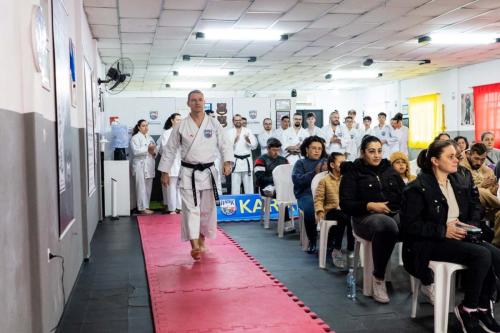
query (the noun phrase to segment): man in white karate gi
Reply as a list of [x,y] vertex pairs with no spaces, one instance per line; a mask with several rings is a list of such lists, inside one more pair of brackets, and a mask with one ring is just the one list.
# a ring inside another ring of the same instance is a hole
[[344,154],[346,151],[346,149],[350,142],[350,137],[346,126],[340,123],[340,116],[338,111],[334,110],[329,117],[330,123],[323,128],[323,132],[325,137],[326,143],[326,151],[329,155],[333,152],[338,152]]
[[292,166],[300,159],[300,146],[305,138],[309,136],[307,130],[302,127],[302,116],[299,112],[293,115],[293,126],[284,131],[282,135],[282,142],[284,149],[284,156]]
[[372,129],[372,134],[381,140],[383,152],[383,158],[389,158],[392,151],[392,147],[397,144],[398,140],[395,136],[392,135],[393,130],[390,126],[385,123],[387,116],[383,111],[378,114],[378,120],[379,124]]
[[245,194],[254,194],[253,183],[253,164],[252,153],[251,151],[257,147],[257,140],[250,129],[242,126],[242,119],[241,115],[237,114],[233,116],[233,123],[234,127],[226,131],[226,135],[227,141],[233,145],[234,161],[231,179],[231,195],[239,195],[242,182]]
[[265,118],[263,121],[263,131],[259,134],[258,135],[258,142],[261,149],[261,155],[267,154],[267,141],[272,137],[276,137],[275,133],[272,129],[272,122],[271,118]]
[[192,246],[191,255],[195,260],[199,260],[205,248],[204,242],[206,237],[214,239],[216,237],[217,219],[216,204],[218,200],[217,183],[218,174],[215,169],[214,162],[220,154],[224,162],[223,166],[225,175],[230,175],[233,155],[231,146],[223,139],[223,128],[216,119],[206,115],[204,111],[205,100],[202,91],[194,90],[189,93],[187,104],[191,110],[188,116],[181,121],[179,125],[174,127],[163,153],[158,169],[162,172],[161,180],[163,185],[168,186],[169,182],[169,173],[174,162],[177,151],[181,151],[181,167],[179,178],[183,212],[181,230],[181,237],[183,241],[190,241]]

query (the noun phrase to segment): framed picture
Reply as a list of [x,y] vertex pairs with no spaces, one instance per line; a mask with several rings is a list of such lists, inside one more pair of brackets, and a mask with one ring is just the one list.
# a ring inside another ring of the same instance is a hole
[[291,109],[291,100],[289,99],[276,99],[275,102],[275,110],[278,111],[290,111]]
[[461,125],[474,125],[475,116],[474,113],[474,97],[473,93],[463,93],[465,94],[461,94]]
[[280,122],[282,117],[285,116],[290,116],[290,111],[276,111],[276,129],[280,128]]
[[88,197],[92,196],[96,189],[96,168],[97,162],[96,155],[95,132],[95,125],[94,120],[95,120],[92,81],[92,69],[86,59],[84,57],[85,103],[86,122],[87,154]]
[[58,185],[59,193],[59,227],[60,239],[62,239],[71,224],[75,221],[74,206],[74,197],[73,176],[74,171],[72,158],[73,134],[71,127],[71,83],[70,56],[68,51],[69,37],[67,33],[68,29],[68,14],[61,0],[53,0],[52,12],[53,37],[55,77],[54,88],[55,92],[57,144]]

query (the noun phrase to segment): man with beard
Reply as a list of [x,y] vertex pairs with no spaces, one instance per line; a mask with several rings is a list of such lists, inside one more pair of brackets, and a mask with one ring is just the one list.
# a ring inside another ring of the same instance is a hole
[[481,205],[485,210],[486,216],[490,221],[494,221],[494,231],[495,235],[492,243],[497,246],[500,246],[500,201],[496,195],[498,190],[498,185],[492,170],[484,164],[485,162],[488,151],[486,146],[482,143],[475,143],[466,154],[467,158],[461,162],[464,167],[470,170],[473,180],[479,191],[479,197]]
[[300,146],[303,140],[309,136],[308,132],[302,126],[302,116],[299,112],[293,115],[293,127],[289,128],[283,132],[283,138],[284,156],[288,160],[290,164],[294,165],[296,161],[300,160]]
[[280,128],[278,128],[275,132],[275,136],[273,136],[279,140],[283,143],[283,133],[289,128],[290,124],[290,117],[286,115],[284,116],[282,116],[280,120]]
[[272,129],[272,122],[271,118],[265,118],[263,121],[263,125],[264,131],[263,131],[259,134],[258,135],[258,140],[261,150],[261,155],[263,155],[267,154],[267,144],[268,140],[272,137],[275,137],[275,133]]
[[336,110],[329,115],[330,124],[324,127],[323,131],[326,141],[326,150],[329,155],[333,152],[339,152],[343,154],[345,153],[346,149],[350,143],[350,136],[348,135],[348,131],[345,125],[340,124],[340,117],[339,112]]

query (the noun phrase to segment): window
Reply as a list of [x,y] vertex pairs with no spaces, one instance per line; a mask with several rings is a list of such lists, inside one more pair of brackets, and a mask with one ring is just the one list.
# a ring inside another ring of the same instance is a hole
[[430,94],[428,95],[418,96],[409,98],[409,108],[408,115],[410,120],[409,135],[409,148],[427,148],[436,135],[444,131],[444,114],[440,98],[440,94]]

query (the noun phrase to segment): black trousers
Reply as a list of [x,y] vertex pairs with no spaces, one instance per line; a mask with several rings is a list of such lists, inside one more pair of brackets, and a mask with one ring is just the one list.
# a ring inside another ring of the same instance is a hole
[[350,217],[340,210],[336,209],[332,209],[326,214],[325,219],[328,220],[337,220],[337,226],[333,226],[330,230],[328,238],[328,247],[333,247],[333,249],[340,250],[342,247],[342,243],[345,230],[347,226],[347,251],[353,251],[354,249],[355,242],[350,221]]
[[299,208],[303,211],[304,215],[304,223],[306,231],[307,236],[309,240],[310,244],[316,244],[317,236],[317,228],[315,218],[314,204],[312,195],[305,195],[297,199]]
[[362,217],[353,217],[353,227],[354,231],[359,237],[372,242],[372,252],[374,268],[373,274],[377,279],[382,280],[385,278],[385,272],[387,264],[389,261],[394,247],[398,240],[399,230],[399,214],[392,217],[382,214],[375,213]]
[[495,272],[498,272],[500,268],[500,250],[491,244],[484,242],[477,244],[451,239],[446,239],[436,243],[431,253],[430,260],[435,261],[441,261],[455,263],[467,266],[468,269],[462,272],[464,291],[465,293],[463,303],[467,308],[477,308],[477,307],[489,309],[490,305],[490,300],[493,296],[496,288],[495,279]]

